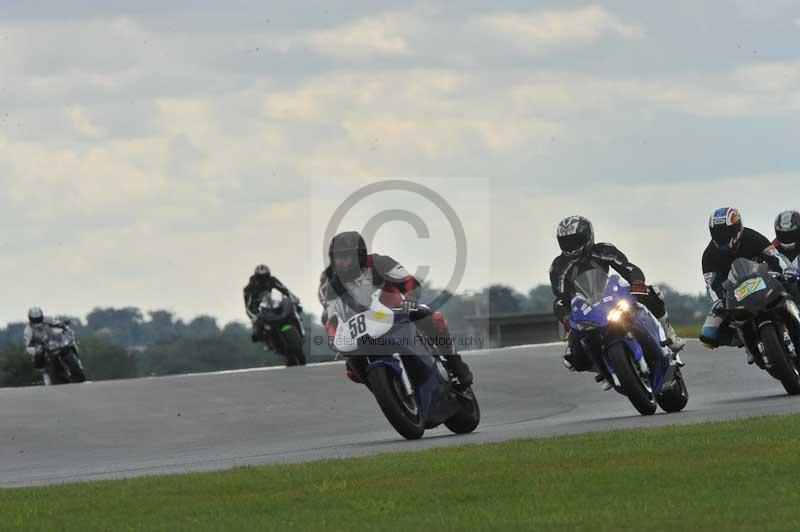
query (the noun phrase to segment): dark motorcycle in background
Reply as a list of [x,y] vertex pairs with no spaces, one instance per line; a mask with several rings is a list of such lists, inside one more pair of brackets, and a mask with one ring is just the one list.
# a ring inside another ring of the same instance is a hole
[[45,385],[55,385],[84,382],[86,378],[82,362],[79,355],[77,343],[74,332],[67,327],[50,327],[47,331],[47,338],[43,345],[45,360],[45,366],[42,371]]
[[285,358],[288,366],[306,365],[306,359],[304,351],[304,341],[305,333],[297,304],[291,297],[284,295],[281,300],[273,299],[271,293],[264,296],[259,306],[259,315],[257,319],[257,324],[262,330],[262,336],[265,340],[265,344],[268,349],[279,354]]
[[774,378],[780,381],[788,394],[793,395],[800,394],[800,360],[796,349],[800,342],[800,311],[780,280],[772,276],[767,265],[739,257],[732,265],[728,279],[723,284],[726,296],[725,307],[730,316],[731,324],[738,334],[741,342],[757,366],[766,371]]

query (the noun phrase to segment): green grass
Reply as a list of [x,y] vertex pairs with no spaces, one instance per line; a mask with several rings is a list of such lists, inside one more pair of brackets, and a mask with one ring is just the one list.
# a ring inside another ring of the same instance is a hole
[[692,325],[678,325],[674,326],[675,329],[678,336],[685,338],[697,338],[699,335],[702,328],[702,324],[696,324]]
[[612,432],[476,446],[465,446],[356,459],[238,469],[226,472],[155,477],[41,488],[0,490],[0,530],[116,531],[137,530],[190,531],[300,530],[404,531],[427,530],[690,530],[726,531],[800,530],[800,444],[800,415],[710,424]]

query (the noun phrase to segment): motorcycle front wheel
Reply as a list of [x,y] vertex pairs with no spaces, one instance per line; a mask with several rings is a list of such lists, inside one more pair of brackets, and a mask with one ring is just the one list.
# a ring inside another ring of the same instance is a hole
[[63,361],[68,369],[69,378],[71,383],[80,383],[85,382],[86,378],[82,363],[78,355],[73,350],[64,355]]
[[616,375],[620,382],[622,390],[639,413],[643,415],[653,415],[657,409],[657,403],[650,388],[646,383],[646,379],[635,366],[632,354],[624,343],[616,343],[609,348],[608,355]]
[[771,368],[771,373],[780,381],[789,395],[796,395],[800,394],[800,373],[797,368],[781,338],[775,325],[769,324],[760,327],[760,332],[761,338],[764,344],[766,355],[770,362]]
[[285,351],[285,355],[287,359],[287,366],[307,365],[304,351],[303,341],[299,331],[295,327],[283,333],[282,332]]
[[425,431],[425,426],[415,396],[407,396],[400,378],[392,369],[386,366],[377,366],[369,371],[367,377],[370,389],[373,393],[380,408],[389,422],[400,435],[409,440],[421,439]]

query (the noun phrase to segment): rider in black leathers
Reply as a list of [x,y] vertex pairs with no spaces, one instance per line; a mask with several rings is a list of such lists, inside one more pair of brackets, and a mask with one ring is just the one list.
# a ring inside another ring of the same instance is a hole
[[263,335],[264,328],[259,321],[259,306],[264,295],[274,289],[289,297],[291,297],[297,306],[298,313],[302,313],[302,308],[299,299],[275,277],[271,273],[269,266],[262,264],[256,267],[254,273],[250,278],[248,283],[243,289],[246,311],[253,325],[252,338],[253,342],[267,340]]
[[[631,293],[662,323],[669,346],[676,355],[685,345],[685,341],[678,337],[670,323],[662,295],[658,287],[646,285],[644,274],[640,268],[631,263],[623,253],[613,245],[605,243],[595,243],[593,226],[589,220],[581,216],[571,216],[561,221],[558,227],[557,236],[562,253],[553,261],[550,271],[551,284],[555,297],[553,312],[568,331],[571,299],[575,296],[574,281],[579,275],[592,268],[600,268],[606,271],[612,268],[631,285]],[[568,347],[563,364],[569,369],[575,371],[585,371],[593,368],[593,363],[570,334]]]
[[[786,259],[765,236],[756,231],[744,226],[739,212],[736,208],[725,207],[715,210],[709,220],[711,239],[702,257],[702,268],[709,295],[712,301],[712,305],[701,331],[700,340],[706,347],[715,348],[724,345],[738,345],[738,339],[728,325],[723,284],[727,279],[733,262],[740,257],[759,262],[766,263],[774,274],[781,276],[786,280],[793,280],[797,278],[797,272]],[[753,362],[750,356],[747,361]]]

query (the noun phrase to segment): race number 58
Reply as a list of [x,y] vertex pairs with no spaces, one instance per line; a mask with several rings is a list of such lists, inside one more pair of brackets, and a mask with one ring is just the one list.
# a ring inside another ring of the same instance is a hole
[[361,314],[351,319],[348,323],[349,328],[352,338],[356,338],[360,335],[366,333],[366,322],[365,315]]

